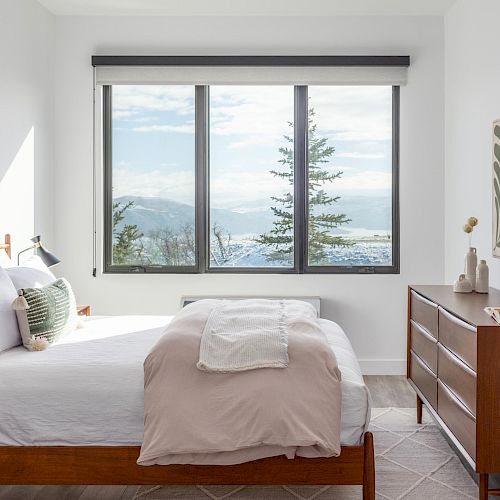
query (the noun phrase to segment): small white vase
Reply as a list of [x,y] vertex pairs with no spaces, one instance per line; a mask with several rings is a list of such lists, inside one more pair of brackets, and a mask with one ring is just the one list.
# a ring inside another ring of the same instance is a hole
[[453,287],[453,291],[459,293],[471,293],[472,291],[472,287],[471,283],[467,280],[464,274],[460,274],[458,279],[455,282]]
[[489,269],[486,263],[486,260],[481,260],[477,268],[476,293],[489,293]]
[[473,290],[475,289],[476,281],[477,256],[476,252],[476,248],[470,247],[468,252],[465,258],[465,275],[467,280],[471,283]]

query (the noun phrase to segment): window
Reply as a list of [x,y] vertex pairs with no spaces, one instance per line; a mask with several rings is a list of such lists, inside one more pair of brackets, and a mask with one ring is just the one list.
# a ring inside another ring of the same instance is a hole
[[282,84],[186,85],[170,84],[134,85],[121,81],[103,85],[103,144],[105,195],[104,240],[104,271],[118,273],[134,272],[395,273],[399,272],[398,178],[399,85],[292,85]]
[[106,151],[111,167],[107,173],[108,213],[110,218],[107,230],[109,234],[108,250],[109,266],[116,269],[145,268],[196,268],[195,197],[195,86],[155,86],[115,85],[106,88],[106,101],[110,124],[110,139]]
[[392,156],[393,134],[392,111],[392,88],[385,86],[317,86],[308,88],[309,99],[308,120],[308,266],[376,266],[391,267],[393,262],[393,173]]
[[211,86],[210,91],[210,126],[209,193],[210,209],[209,213],[210,267],[229,268],[293,268],[294,262],[293,142],[294,90],[293,86]]

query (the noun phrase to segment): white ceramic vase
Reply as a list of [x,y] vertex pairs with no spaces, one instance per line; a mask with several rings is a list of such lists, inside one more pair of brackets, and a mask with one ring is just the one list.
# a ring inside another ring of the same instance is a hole
[[465,258],[465,275],[467,279],[471,284],[474,291],[476,284],[476,277],[477,259],[476,248],[470,247],[468,252]]
[[465,274],[460,274],[458,279],[455,282],[453,287],[453,291],[459,293],[471,293],[472,291],[472,286],[465,276]]
[[477,268],[476,291],[478,293],[489,293],[489,269],[487,265],[486,260],[481,260]]

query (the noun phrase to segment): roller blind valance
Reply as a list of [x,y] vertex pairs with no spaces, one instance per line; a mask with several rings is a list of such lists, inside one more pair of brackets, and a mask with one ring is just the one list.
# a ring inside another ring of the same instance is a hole
[[407,72],[409,64],[409,56],[375,56],[371,57],[359,56],[345,56],[251,57],[177,57],[159,57],[155,58],[120,56],[93,56],[93,64],[96,68],[96,85],[134,84],[138,85],[151,84],[240,85],[250,84],[255,85],[405,85],[407,81]]

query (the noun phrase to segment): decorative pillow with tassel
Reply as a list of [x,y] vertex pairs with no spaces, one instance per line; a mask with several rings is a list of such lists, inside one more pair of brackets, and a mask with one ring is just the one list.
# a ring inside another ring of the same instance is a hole
[[41,288],[26,288],[18,290],[18,296],[14,301],[12,306],[16,313],[20,331],[24,346],[31,351],[38,351],[46,349],[47,347],[75,329],[78,321],[75,298],[71,286],[65,279],[61,278],[51,284]]

